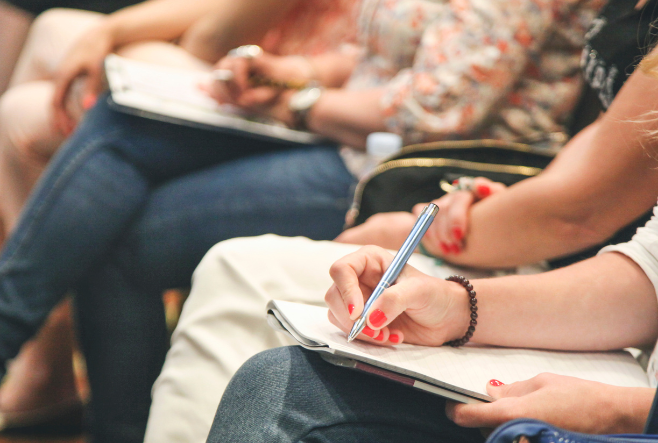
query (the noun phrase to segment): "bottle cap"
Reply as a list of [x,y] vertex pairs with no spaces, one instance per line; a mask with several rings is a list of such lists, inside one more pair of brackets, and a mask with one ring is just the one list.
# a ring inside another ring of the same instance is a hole
[[384,157],[392,155],[400,151],[403,145],[402,139],[398,134],[382,132],[376,132],[368,135],[366,142],[366,152],[371,155],[379,157]]

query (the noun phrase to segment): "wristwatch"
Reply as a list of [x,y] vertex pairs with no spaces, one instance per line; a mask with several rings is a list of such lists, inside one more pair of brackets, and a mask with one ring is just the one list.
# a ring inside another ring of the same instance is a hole
[[289,109],[292,113],[295,119],[294,128],[297,129],[303,130],[307,129],[307,117],[309,112],[321,96],[323,92],[323,87],[316,85],[310,85],[305,88],[294,93],[291,97],[288,104]]

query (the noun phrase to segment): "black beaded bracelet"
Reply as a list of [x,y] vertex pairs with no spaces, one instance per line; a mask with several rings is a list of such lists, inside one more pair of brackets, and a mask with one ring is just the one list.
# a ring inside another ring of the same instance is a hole
[[461,339],[451,340],[443,344],[453,347],[458,347],[467,343],[473,335],[477,321],[478,314],[477,313],[477,304],[476,293],[473,288],[468,279],[462,276],[456,275],[452,275],[445,280],[458,283],[466,289],[470,298],[470,309],[471,313],[470,315],[471,319],[469,327],[465,335]]

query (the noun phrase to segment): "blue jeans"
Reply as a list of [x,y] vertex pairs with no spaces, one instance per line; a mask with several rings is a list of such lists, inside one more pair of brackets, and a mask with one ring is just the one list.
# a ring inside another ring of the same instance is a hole
[[189,286],[192,271],[205,252],[216,242],[238,236],[258,235],[271,232],[283,235],[302,235],[317,239],[331,239],[340,232],[354,182],[333,145],[296,147],[168,124],[114,112],[102,98],[57,154],[32,195],[19,222],[0,256],[0,363],[14,357],[23,343],[30,338],[65,293],[74,289],[82,347],[86,356],[92,392],[92,435],[95,442],[142,442],[150,399],[150,388],[161,367],[167,347],[161,292],[167,288]]
[[263,352],[247,361],[235,375],[224,393],[208,438],[208,443],[236,443],[240,442],[261,443],[409,443],[481,443],[485,440],[478,429],[461,428],[446,418],[445,401],[441,397],[375,376],[326,363],[317,353],[298,347],[283,347]]

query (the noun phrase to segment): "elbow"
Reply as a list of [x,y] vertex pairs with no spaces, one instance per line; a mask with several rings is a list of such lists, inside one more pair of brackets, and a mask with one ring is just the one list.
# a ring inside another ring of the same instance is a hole
[[608,224],[604,223],[600,216],[592,215],[587,216],[583,215],[574,217],[572,213],[570,216],[558,219],[553,224],[555,235],[555,239],[564,245],[566,255],[587,249],[603,243],[614,235],[617,229],[613,228]]

